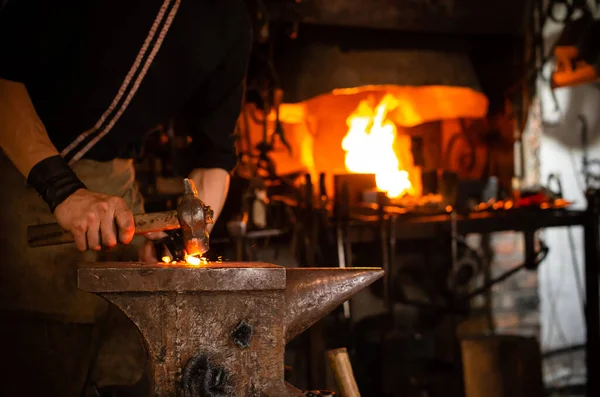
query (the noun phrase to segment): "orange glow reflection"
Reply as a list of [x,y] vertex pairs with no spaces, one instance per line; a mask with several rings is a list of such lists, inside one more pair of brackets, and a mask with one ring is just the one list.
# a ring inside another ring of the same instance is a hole
[[185,258],[186,262],[189,264],[197,266],[200,265],[201,261],[201,258],[195,256],[187,255]]
[[[185,255],[185,263],[195,266],[199,266],[208,262],[207,258],[189,255]],[[163,263],[167,263],[173,264],[182,263],[182,261],[178,262],[179,261],[174,260],[169,256],[163,256],[161,259]]]
[[397,130],[395,124],[387,118],[387,114],[398,106],[399,102],[393,95],[387,94],[374,108],[369,100],[364,100],[360,102],[357,108],[347,119],[348,131],[342,142],[342,147],[345,152],[345,165],[348,171],[356,173],[368,173],[375,174],[378,189],[385,192],[391,198],[399,197],[405,194],[415,194],[414,189],[409,179],[409,174],[401,162],[395,151]]

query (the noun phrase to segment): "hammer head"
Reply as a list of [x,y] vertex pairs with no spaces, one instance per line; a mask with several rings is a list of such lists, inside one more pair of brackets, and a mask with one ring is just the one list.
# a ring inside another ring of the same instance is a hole
[[183,237],[186,253],[189,255],[201,255],[209,250],[209,239],[208,224],[213,223],[213,211],[200,200],[195,186],[193,181],[186,178],[184,181],[184,192],[181,203],[179,205],[177,211]]

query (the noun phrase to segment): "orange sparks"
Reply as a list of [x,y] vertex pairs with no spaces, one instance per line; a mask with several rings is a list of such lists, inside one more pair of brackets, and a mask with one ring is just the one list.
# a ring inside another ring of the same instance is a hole
[[[204,264],[208,262],[207,258],[190,255],[186,255],[185,258],[185,263],[190,264],[188,265],[198,266],[202,264]],[[173,264],[182,263],[182,261],[179,262],[173,259],[169,256],[165,255],[161,259],[163,263],[168,263]]]
[[200,265],[201,261],[201,258],[194,256],[187,255],[185,258],[185,259],[188,264],[195,265],[195,266]]
[[188,264],[192,265],[197,266],[208,263],[208,259],[203,257],[192,256],[190,255],[186,255],[185,259]]

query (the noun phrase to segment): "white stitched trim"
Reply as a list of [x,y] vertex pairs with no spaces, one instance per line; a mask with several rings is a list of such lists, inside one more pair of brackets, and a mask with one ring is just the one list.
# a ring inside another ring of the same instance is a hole
[[[144,42],[133,64],[124,79],[115,97],[109,107],[91,129],[87,130],[78,136],[74,141],[61,151],[61,156],[65,157],[85,139],[98,130],[115,109],[119,102],[125,94],[130,84],[133,77],[138,70],[150,44],[152,41],[160,24],[164,18],[164,16],[172,0],[164,0],[164,1]],[[88,144],[84,148],[85,152],[78,156],[78,159],[93,147]],[[69,164],[71,164],[75,161],[70,161]],[[95,140],[94,144],[99,141]],[[157,43],[155,43],[155,49]]]

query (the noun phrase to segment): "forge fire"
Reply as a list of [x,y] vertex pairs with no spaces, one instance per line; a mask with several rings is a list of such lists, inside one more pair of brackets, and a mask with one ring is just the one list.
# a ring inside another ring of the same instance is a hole
[[348,132],[342,141],[342,147],[345,152],[345,165],[349,172],[375,174],[376,178],[377,188],[393,198],[406,194],[416,194],[405,167],[396,152],[400,150],[410,153],[409,148],[403,147],[397,138],[397,130],[393,122],[387,119],[388,112],[395,109],[400,103],[390,93],[374,106],[372,98],[360,102],[358,108],[347,118]]

